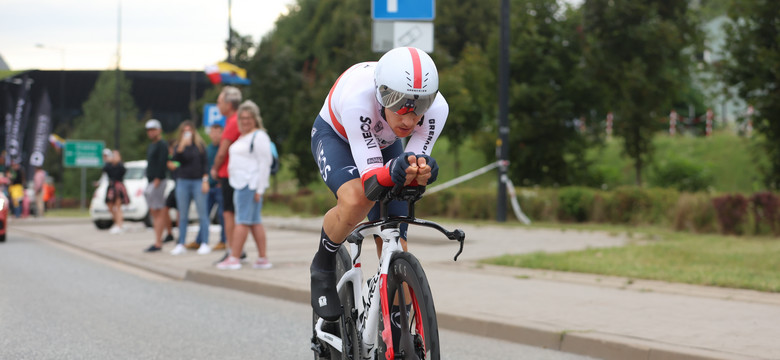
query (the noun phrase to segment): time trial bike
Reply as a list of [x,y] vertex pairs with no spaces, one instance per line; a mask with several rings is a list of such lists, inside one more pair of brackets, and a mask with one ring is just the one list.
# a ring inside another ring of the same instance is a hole
[[[459,229],[448,231],[435,222],[415,218],[414,205],[423,196],[425,186],[407,187],[395,186],[380,202],[380,220],[363,222],[356,226],[346,240],[350,245],[349,253],[343,245],[337,254],[336,265],[337,288],[343,311],[338,321],[328,322],[313,314],[313,333],[311,344],[315,360],[326,359],[420,359],[440,359],[437,319],[432,294],[422,266],[415,256],[403,250],[400,239],[400,225],[404,223],[432,228],[442,233],[450,240],[458,241],[460,246],[454,260],[462,253],[465,233]],[[382,240],[382,248],[377,272],[364,283],[360,257],[363,239],[367,236],[376,236]],[[388,203],[394,200],[406,201],[408,205],[408,216],[387,216]]]

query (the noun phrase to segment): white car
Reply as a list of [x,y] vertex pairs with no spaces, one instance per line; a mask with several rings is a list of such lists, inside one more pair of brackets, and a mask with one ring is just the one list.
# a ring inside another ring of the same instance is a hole
[[[147,160],[125,162],[126,173],[123,182],[127,191],[130,203],[122,206],[123,217],[127,221],[143,221],[147,227],[151,227],[152,225],[148,207],[144,195],[144,191],[148,183],[146,176],[146,172]],[[113,224],[113,218],[106,205],[105,200],[108,184],[107,176],[104,172],[100,178],[96,189],[91,200],[89,209],[90,215],[95,225],[99,229],[109,229]],[[198,217],[194,203],[191,203],[189,210],[189,221],[196,221]],[[174,188],[175,182],[167,178],[165,186],[165,193],[166,197]],[[175,209],[171,209],[170,217],[175,222],[179,218]]]

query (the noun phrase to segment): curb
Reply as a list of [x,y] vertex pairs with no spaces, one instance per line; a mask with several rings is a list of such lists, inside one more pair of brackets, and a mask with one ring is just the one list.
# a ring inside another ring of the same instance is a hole
[[[573,332],[555,330],[544,326],[523,324],[509,325],[492,321],[467,317],[456,314],[437,312],[439,328],[537,347],[609,360],[639,359],[654,360],[738,360],[751,358],[736,354],[731,354],[704,349],[691,348],[606,333],[581,331]],[[191,282],[234,290],[306,304],[310,302],[308,291],[260,281],[252,281],[199,270],[177,270],[115,255],[109,251],[87,248],[63,239],[22,228],[15,229],[28,235],[52,241],[123,264],[151,272],[171,279]],[[291,226],[266,224],[270,227],[290,230]],[[295,230],[311,230],[304,227]]]

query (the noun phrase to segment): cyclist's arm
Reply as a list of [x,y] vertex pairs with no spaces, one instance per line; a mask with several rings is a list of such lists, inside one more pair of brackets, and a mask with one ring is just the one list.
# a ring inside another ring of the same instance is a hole
[[449,110],[447,102],[441,94],[439,94],[430,109],[426,112],[421,126],[416,127],[409,139],[405,151],[417,154],[431,155],[435,143],[441,133],[447,118]]

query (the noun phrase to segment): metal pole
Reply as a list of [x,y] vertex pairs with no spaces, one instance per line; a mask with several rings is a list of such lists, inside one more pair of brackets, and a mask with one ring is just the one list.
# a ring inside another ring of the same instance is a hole
[[227,51],[228,53],[227,58],[227,62],[229,63],[233,63],[232,52],[232,18],[231,12],[232,13],[231,7],[232,9],[232,4],[231,0],[228,0],[228,26],[229,34],[227,42]]
[[120,96],[121,80],[120,66],[121,46],[121,0],[120,0],[118,8],[117,35],[117,51],[116,74],[116,84],[115,95],[116,99],[115,110],[115,141],[114,146],[116,150],[120,150],[120,116],[121,100]]
[[86,169],[85,167],[81,167],[81,177],[80,206],[80,210],[84,210],[85,208],[86,180]]
[[498,123],[499,137],[497,141],[497,151],[500,164],[498,178],[497,209],[497,216],[496,221],[505,223],[507,215],[507,192],[506,185],[503,179],[507,173],[508,145],[509,136],[508,113],[509,64],[509,0],[501,0],[500,39],[500,47],[498,77],[499,85],[498,93],[499,103],[499,114]]

